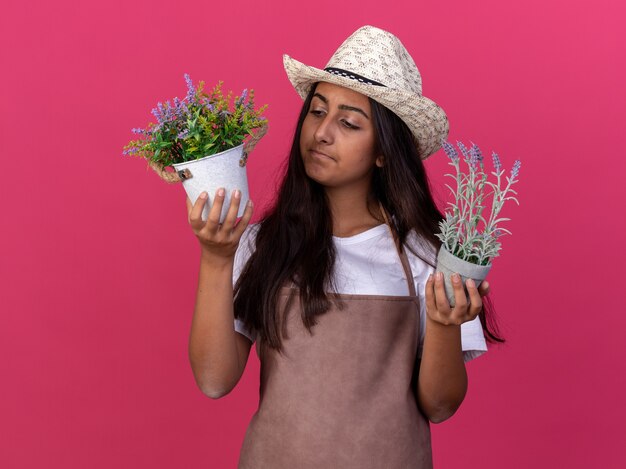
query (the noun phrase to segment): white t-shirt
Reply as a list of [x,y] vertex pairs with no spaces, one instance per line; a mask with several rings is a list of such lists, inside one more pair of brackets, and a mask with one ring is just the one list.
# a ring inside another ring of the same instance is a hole
[[[333,236],[336,249],[335,278],[337,293],[346,294],[390,295],[410,295],[403,268],[392,237],[386,224],[382,224],[351,237],[341,238]],[[411,268],[416,291],[420,301],[421,318],[420,337],[417,355],[421,357],[426,327],[425,284],[429,275],[434,272],[433,268],[416,256],[410,250],[405,249]],[[488,351],[480,321],[478,317],[461,325],[461,341],[465,363]],[[255,245],[254,239],[260,225],[254,224],[247,227],[242,237],[234,260],[233,283],[237,280]],[[256,339],[256,333],[246,329],[242,321],[235,317],[234,329],[249,338],[253,343]],[[412,232],[407,241],[418,252],[422,252],[416,241],[416,235]]]

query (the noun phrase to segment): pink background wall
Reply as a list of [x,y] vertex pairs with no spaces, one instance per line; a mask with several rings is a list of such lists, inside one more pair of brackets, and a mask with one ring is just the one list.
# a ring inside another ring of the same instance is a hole
[[[452,419],[433,427],[434,462],[440,468],[626,467],[624,451],[626,410],[624,279],[624,140],[617,137],[626,119],[624,5],[617,1],[411,1],[390,3],[364,0],[301,2],[142,2],[4,1],[1,15],[0,148],[4,173],[0,187],[0,380],[0,468],[234,468],[246,426],[257,405],[259,364],[254,349],[241,383],[230,395],[215,401],[204,397],[195,385],[186,354],[197,279],[200,248],[188,225],[183,188],[164,184],[142,161],[121,156],[122,148],[133,136],[129,129],[146,125],[156,101],[185,96],[184,72],[211,85],[222,78],[227,89],[255,88],[258,103],[269,103],[270,131],[249,160],[251,192],[259,210],[271,197],[275,170],[287,151],[300,103],[282,68],[282,52],[321,68],[342,40],[364,23],[395,32],[415,58],[424,80],[424,94],[442,105],[451,121],[450,141],[476,142],[487,156],[497,150],[507,168],[521,158],[520,206],[505,206],[513,236],[503,238],[503,250],[490,276],[493,299],[508,343],[467,365],[471,385],[463,406]],[[441,184],[448,167],[442,150],[427,162],[432,179]],[[447,192],[438,192],[442,206]]]

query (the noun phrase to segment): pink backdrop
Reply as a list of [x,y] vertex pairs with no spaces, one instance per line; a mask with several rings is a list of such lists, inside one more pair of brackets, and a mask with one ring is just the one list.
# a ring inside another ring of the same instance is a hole
[[[157,101],[185,95],[184,72],[211,85],[222,78],[227,89],[255,88],[258,103],[269,103],[270,131],[249,159],[251,193],[259,210],[272,197],[275,171],[287,152],[300,103],[282,68],[282,52],[321,68],[343,39],[364,23],[394,31],[414,56],[424,80],[424,94],[442,105],[451,120],[450,141],[476,142],[487,156],[497,150],[508,169],[517,157],[523,160],[518,188],[521,206],[505,206],[513,236],[503,238],[503,250],[490,276],[492,295],[507,342],[467,365],[470,383],[465,403],[453,418],[432,428],[435,464],[440,468],[626,467],[624,452],[626,408],[623,403],[626,388],[623,296],[624,144],[617,134],[626,120],[624,5],[617,1],[406,1],[403,5],[367,0],[321,1],[307,6],[293,1],[257,2],[101,2],[8,0],[1,13],[0,152],[5,173],[0,188],[2,222],[0,252],[0,468],[233,468],[246,427],[257,405],[259,364],[254,349],[239,387],[221,400],[209,400],[196,388],[186,353],[197,279],[200,249],[188,225],[183,188],[165,184],[140,160],[121,156],[122,147],[133,137],[129,129],[146,125]],[[427,162],[432,179],[440,185],[448,168],[442,150]],[[442,189],[437,193],[442,206],[447,195]]]

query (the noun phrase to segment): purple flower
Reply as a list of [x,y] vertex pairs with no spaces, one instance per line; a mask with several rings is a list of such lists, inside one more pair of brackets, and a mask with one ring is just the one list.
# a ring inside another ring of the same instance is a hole
[[241,96],[239,98],[236,102],[236,106],[241,106],[246,99],[247,99],[248,93],[248,89],[244,89],[242,92]]
[[446,154],[452,162],[456,162],[460,159],[457,152],[453,145],[448,142],[444,140],[442,140],[442,145],[444,150]]
[[492,154],[493,164],[496,170],[496,173],[499,173],[501,169],[501,163],[498,155],[494,152]]
[[182,112],[186,115],[184,116],[189,116],[191,113],[187,104],[188,103],[182,102],[181,101],[181,106]]
[[477,164],[479,160],[479,156],[476,152],[474,148],[475,147],[472,147],[469,152],[469,160],[465,159],[471,167],[472,168],[476,168]]
[[483,156],[481,151],[477,145],[475,143],[471,142],[472,144],[472,146],[470,150],[470,153],[473,153],[476,161],[481,162],[483,161]]
[[519,173],[520,165],[521,167],[521,162],[520,160],[516,160],[514,163],[514,165],[511,171],[511,179],[513,179],[517,177]]
[[[151,112],[157,120],[158,124],[162,124],[163,120],[161,114],[157,108],[153,108]],[[160,102],[159,105],[161,104]]]
[[176,136],[180,139],[183,139],[187,137],[189,130],[187,129],[185,129]]
[[470,160],[469,159],[469,153],[468,151],[462,142],[458,141],[457,140],[457,145],[458,147],[461,151],[466,161]]
[[174,112],[176,116],[178,119],[182,119],[183,115],[182,116],[183,112],[182,104],[178,97],[174,97]]
[[136,154],[139,150],[139,149],[135,147],[132,147],[128,149],[123,151],[123,154],[126,155],[132,155]]
[[187,97],[189,100],[193,99],[195,95],[195,91],[192,80],[191,79],[189,75],[185,73],[184,76],[185,80],[187,84],[188,91],[187,93]]
[[169,100],[166,102],[165,113],[165,118],[168,122],[169,121],[173,120],[173,117],[172,106]]

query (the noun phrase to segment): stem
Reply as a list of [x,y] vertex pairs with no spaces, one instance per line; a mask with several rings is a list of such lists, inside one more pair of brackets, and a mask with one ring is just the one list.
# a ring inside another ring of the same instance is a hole
[[[473,167],[472,172],[471,200],[470,198],[471,203],[470,207],[469,232],[468,237],[472,238],[476,235],[477,231],[476,223],[474,223],[474,215],[475,209],[477,213],[476,205],[480,203],[480,189],[476,180],[476,173]],[[478,197],[474,198],[476,194]]]
[[456,228],[458,243],[462,248],[464,244],[464,236],[465,220],[467,205],[467,187],[468,183],[466,179],[464,180],[463,176],[461,176],[462,180],[460,190],[458,191],[462,192],[465,197],[461,201],[461,207],[459,219],[457,222]]
[[472,254],[471,250],[472,246],[471,245],[474,234],[473,219],[475,199],[476,181],[476,173],[475,168],[471,163],[471,156],[468,165],[470,170],[469,181],[467,187],[467,193],[466,195],[469,200],[468,205],[469,211],[467,214],[467,218],[465,221],[465,226],[466,238],[464,243],[464,247],[467,254],[466,259],[467,261]]
[[[504,199],[506,195],[506,194],[510,188],[512,182],[510,179],[504,191],[500,192],[498,195],[498,203],[494,205],[493,218],[495,219],[500,211],[504,204]],[[490,220],[491,223],[493,223],[493,220]]]
[[[459,160],[452,163],[456,170],[456,174],[457,190],[455,194],[455,210],[459,211],[458,210],[459,194],[462,188],[461,177],[460,169]],[[458,220],[457,222],[457,229],[456,231],[457,235],[454,239],[454,241],[451,252],[453,254],[457,246],[459,240],[458,229]],[[459,213],[459,215],[459,221],[461,218]]]
[[500,189],[500,184],[501,184],[500,180],[502,173],[503,175],[504,170],[500,170],[500,171],[496,173],[497,179],[497,185],[494,189],[494,194],[491,211],[490,217],[488,221],[488,226],[491,230],[492,226],[490,225],[492,224],[496,214],[498,213],[494,213],[495,208],[496,210],[497,200],[501,192]]

